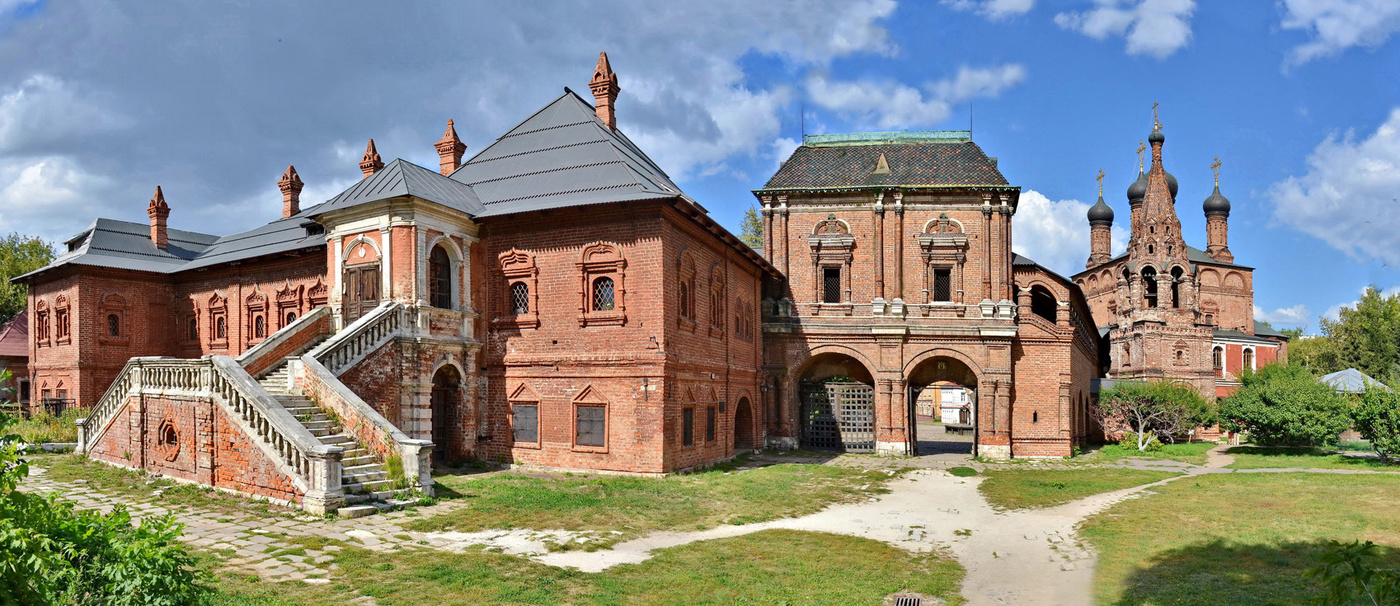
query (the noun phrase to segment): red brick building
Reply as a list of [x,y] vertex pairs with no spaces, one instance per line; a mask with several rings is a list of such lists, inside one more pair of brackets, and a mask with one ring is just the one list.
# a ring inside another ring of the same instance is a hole
[[1228,247],[1229,201],[1221,194],[1217,172],[1215,190],[1202,204],[1207,220],[1207,249],[1203,251],[1186,245],[1175,207],[1178,182],[1161,164],[1165,137],[1159,128],[1150,134],[1151,166],[1128,189],[1131,231],[1127,252],[1114,258],[1110,253],[1110,231],[1115,214],[1101,196],[1087,214],[1091,227],[1091,254],[1084,270],[1072,278],[1084,291],[1101,336],[1099,369],[1111,379],[1166,379],[1190,383],[1207,398],[1222,397],[1237,389],[1239,372],[1286,359],[1286,337],[1253,318],[1252,267],[1237,264]]
[[927,387],[959,384],[969,395],[968,415],[978,454],[985,457],[1067,456],[1089,436],[1087,405],[1098,354],[1092,315],[1077,285],[1012,251],[1013,220],[1020,195],[965,130],[809,136],[762,189],[754,191],[762,205],[765,253],[788,279],[774,286],[774,300],[764,308],[765,367],[771,378],[769,440],[790,445],[912,455],[919,440],[914,422],[916,402]]
[[7,381],[0,381],[0,402],[14,403],[15,412],[30,405],[31,396],[28,365],[29,344],[28,319],[27,310],[23,310],[18,314],[0,326],[0,372],[9,371],[12,377]]
[[664,473],[719,461],[763,445],[765,424],[760,307],[764,284],[778,276],[771,264],[720,226],[616,127],[617,78],[602,55],[591,83],[594,104],[567,90],[469,160],[451,122],[436,146],[441,161],[436,171],[400,159],[385,164],[372,140],[359,166],[364,179],[327,202],[302,208],[300,175],[290,166],[278,183],[284,202],[281,216],[251,231],[223,237],[171,229],[167,223],[181,202],[158,188],[148,206],[149,225],[98,219],[48,266],[17,279],[30,286],[30,367],[37,387],[92,411],[80,427],[80,448],[97,459],[324,510],[378,498],[397,485],[430,488],[429,462],[475,459],[579,469]]

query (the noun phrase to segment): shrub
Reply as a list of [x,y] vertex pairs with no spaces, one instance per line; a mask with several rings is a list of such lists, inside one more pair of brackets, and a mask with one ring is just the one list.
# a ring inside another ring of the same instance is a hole
[[1131,431],[1125,436],[1124,447],[1144,451],[1160,441],[1174,442],[1178,436],[1186,435],[1193,428],[1215,423],[1215,415],[1209,403],[1189,385],[1165,381],[1123,381],[1100,393],[1096,411],[1101,418],[1105,427],[1126,427]]
[[[187,548],[177,540],[182,528],[171,515],[147,519],[135,527],[124,507],[118,507],[106,515],[93,511],[79,511],[56,495],[36,496],[17,491],[18,484],[28,473],[28,463],[21,457],[19,436],[5,433],[14,420],[0,413],[0,501],[0,604],[52,604],[140,606],[177,606],[200,603],[210,594]],[[0,384],[7,378],[8,372],[0,372]]]
[[1150,434],[1146,436],[1147,440],[1143,446],[1139,447],[1139,440],[1141,436],[1133,432],[1125,432],[1123,436],[1119,441],[1119,446],[1126,449],[1133,449],[1145,452],[1153,452],[1160,451],[1162,447],[1161,441],[1154,435]]
[[37,412],[28,419],[18,421],[10,430],[25,442],[31,444],[39,444],[49,442],[76,442],[77,436],[76,419],[87,416],[89,411],[78,408],[69,408],[60,415],[56,416],[44,411]]
[[1351,406],[1346,397],[1336,393],[1330,386],[1320,383],[1300,367],[1275,364],[1242,376],[1240,389],[1221,402],[1220,411],[1223,426],[1230,431],[1248,432],[1252,441],[1262,445],[1291,446],[1317,446],[1335,444],[1340,433],[1348,429],[1351,423]]
[[1391,464],[1393,459],[1400,450],[1400,394],[1375,386],[1370,386],[1362,396],[1359,403],[1352,411],[1352,419],[1355,428],[1370,445],[1384,463]]

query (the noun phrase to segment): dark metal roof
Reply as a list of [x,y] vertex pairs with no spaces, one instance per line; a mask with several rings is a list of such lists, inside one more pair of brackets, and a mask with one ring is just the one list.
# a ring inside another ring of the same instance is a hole
[[[904,140],[887,138],[866,143],[854,140],[840,144],[822,144],[806,139],[760,191],[839,188],[881,186],[938,187],[1008,187],[1008,182],[998,169],[996,161],[969,139],[936,139],[914,138]],[[879,163],[883,155],[887,169]]]
[[485,206],[481,216],[496,216],[513,213],[614,202],[685,197],[680,188],[648,157],[619,130],[610,129],[597,118],[594,107],[567,88],[564,94],[507,132],[452,174],[451,179],[471,186]]
[[249,231],[222,237],[195,259],[174,271],[184,271],[203,268],[233,261],[274,254],[325,246],[325,236],[320,233],[309,233],[306,226],[312,222],[307,218],[308,213],[316,211],[323,205],[319,205],[292,217],[277,220]]
[[1281,338],[1286,338],[1286,335],[1274,329],[1270,326],[1260,321],[1256,320],[1253,322],[1255,335],[1260,336],[1276,337]]
[[1095,223],[1112,223],[1114,219],[1114,211],[1105,202],[1101,194],[1095,203],[1089,210],[1087,214],[1088,221],[1092,224]]
[[319,208],[316,215],[349,208],[363,204],[400,197],[411,196],[457,210],[472,216],[480,215],[483,210],[482,202],[470,186],[444,176],[437,172],[401,159],[397,159],[335,197]]
[[1212,194],[1203,202],[1203,209],[1206,215],[1219,214],[1229,215],[1231,209],[1231,205],[1228,199],[1222,195],[1217,183]]
[[[1258,335],[1252,335],[1241,331],[1229,329],[1214,329],[1213,332],[1214,337],[1219,338],[1231,339],[1264,343],[1274,343],[1277,341]],[[1256,321],[1256,331],[1260,324]],[[1277,337],[1282,338],[1281,334]]]

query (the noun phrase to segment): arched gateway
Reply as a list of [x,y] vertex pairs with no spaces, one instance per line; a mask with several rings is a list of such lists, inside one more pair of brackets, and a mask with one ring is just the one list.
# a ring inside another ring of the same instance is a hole
[[916,363],[907,376],[907,392],[912,440],[913,454],[973,453],[977,426],[978,378],[973,370],[963,362],[950,356],[935,356]]
[[844,452],[873,452],[875,448],[875,421],[873,377],[861,362],[850,356],[837,353],[825,353],[812,357],[802,371],[799,385],[801,445],[806,448]]

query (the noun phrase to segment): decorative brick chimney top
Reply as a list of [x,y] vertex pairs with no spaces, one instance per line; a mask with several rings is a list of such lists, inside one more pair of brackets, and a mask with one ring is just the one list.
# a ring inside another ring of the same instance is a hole
[[157,186],[154,196],[148,206],[148,213],[151,223],[151,238],[155,246],[160,249],[166,249],[168,244],[167,219],[171,210],[165,200],[161,187]]
[[599,118],[612,130],[616,130],[616,119],[614,105],[620,89],[617,76],[611,69],[606,53],[601,52],[590,86],[595,98],[595,110]]
[[299,195],[304,185],[293,166],[289,165],[279,181],[278,184],[283,196],[283,204],[282,217],[287,218],[299,213]]
[[462,158],[467,147],[459,138],[455,130],[453,119],[448,119],[446,131],[443,136],[435,145],[440,157],[440,174],[448,175],[460,167]]
[[370,176],[385,166],[376,150],[372,137],[368,142],[366,151],[359,165],[362,171],[364,179]]

